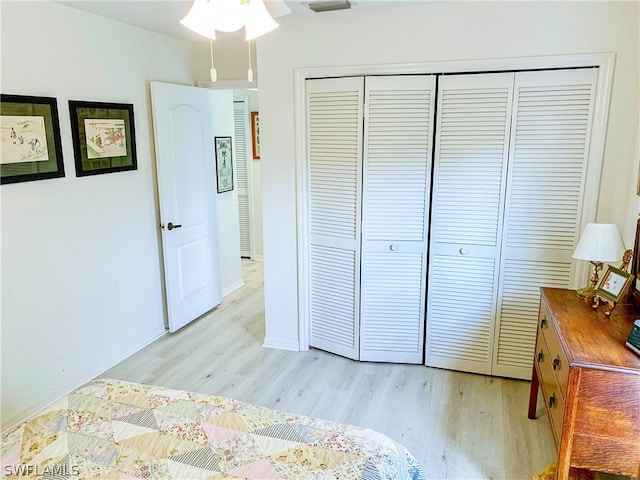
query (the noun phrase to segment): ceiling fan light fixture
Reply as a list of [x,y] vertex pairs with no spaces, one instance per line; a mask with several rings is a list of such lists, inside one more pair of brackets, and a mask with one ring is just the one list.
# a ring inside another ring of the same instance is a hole
[[279,26],[279,25],[270,15],[263,0],[250,0],[248,6],[245,27],[245,39],[249,41],[270,32]]
[[246,21],[248,6],[248,2],[241,0],[208,0],[210,7],[207,21],[212,22],[216,30],[224,32],[232,32],[238,30],[244,26]]
[[210,6],[208,0],[194,0],[194,1],[188,13],[180,22],[182,25],[196,33],[210,39],[215,40],[215,27],[210,20]]
[[269,12],[263,0],[194,0],[188,14],[179,22],[184,26],[195,32],[209,39],[216,39],[215,31],[232,32],[245,28],[246,40],[252,40],[273,30],[279,26]]

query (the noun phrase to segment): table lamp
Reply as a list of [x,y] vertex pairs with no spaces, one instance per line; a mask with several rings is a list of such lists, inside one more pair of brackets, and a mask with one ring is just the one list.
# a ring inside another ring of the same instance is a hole
[[590,261],[594,267],[593,273],[590,277],[590,283],[584,288],[577,290],[576,295],[581,299],[587,301],[594,301],[596,286],[599,280],[599,272],[602,268],[604,262],[613,262],[620,261],[625,251],[623,240],[616,224],[588,223],[583,231],[577,246],[573,254],[574,259]]

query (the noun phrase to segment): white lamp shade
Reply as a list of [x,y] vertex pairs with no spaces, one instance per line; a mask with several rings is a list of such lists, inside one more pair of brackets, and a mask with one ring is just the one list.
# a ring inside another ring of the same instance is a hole
[[238,30],[244,26],[246,21],[247,15],[248,5],[240,0],[209,0],[211,10],[209,14],[209,21],[212,21],[216,30],[224,32],[232,32]]
[[254,39],[271,31],[278,27],[279,25],[270,15],[263,0],[251,0],[249,1],[245,27],[245,39],[248,41]]
[[210,7],[207,0],[194,0],[191,8],[185,17],[180,22],[182,25],[198,34],[210,39],[216,40],[215,31],[215,27],[210,19]]
[[573,255],[575,259],[597,262],[609,262],[620,261],[625,251],[625,247],[620,233],[616,224],[610,224],[590,223],[586,225]]

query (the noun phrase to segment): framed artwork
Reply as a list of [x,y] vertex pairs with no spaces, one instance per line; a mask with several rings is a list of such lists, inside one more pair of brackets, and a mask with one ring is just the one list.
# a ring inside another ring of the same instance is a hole
[[639,167],[638,174],[637,186],[637,190],[636,192],[639,197],[640,195],[640,155],[639,153],[638,163]]
[[70,100],[69,104],[76,171],[77,177],[132,170],[137,170],[133,104],[126,104],[76,101]]
[[260,160],[260,141],[259,118],[259,112],[255,111],[251,113],[251,120],[252,142],[252,155],[254,160]]
[[603,301],[609,305],[609,310],[604,314],[609,315],[615,306],[622,297],[632,279],[632,275],[627,272],[617,268],[609,266],[596,288],[596,296],[594,305],[594,309],[598,307],[601,301]]
[[640,312],[640,218],[637,221],[634,245],[631,264],[631,276],[632,278],[630,283],[629,294],[630,299],[634,306],[636,311]]
[[61,177],[65,176],[56,98],[18,95],[9,95],[1,94],[0,99],[0,183],[5,184]]
[[217,178],[217,192],[220,193],[228,192],[233,190],[233,175],[232,152],[232,142],[231,137],[215,137],[215,154]]

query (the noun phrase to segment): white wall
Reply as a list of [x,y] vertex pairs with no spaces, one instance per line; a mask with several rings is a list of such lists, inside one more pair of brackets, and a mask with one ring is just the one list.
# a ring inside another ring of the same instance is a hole
[[[233,172],[234,190],[217,194],[217,228],[219,239],[220,271],[223,296],[227,295],[243,285],[241,267],[239,214],[238,205],[236,164],[233,163]],[[233,137],[232,146],[236,144],[234,136],[233,90],[210,90],[211,105],[213,113],[213,136],[229,136]]]
[[639,4],[635,2],[435,2],[431,4],[382,9],[365,9],[280,18],[280,28],[258,40],[258,60],[260,72],[260,96],[265,272],[266,345],[298,349],[298,323],[296,239],[296,188],[294,96],[294,70],[298,67],[373,65],[549,55],[616,52],[616,62],[597,220],[617,222],[630,244],[628,229],[630,204],[637,205],[635,193],[630,191],[628,176],[638,174],[637,158],[633,157],[638,126]]
[[[2,93],[57,97],[66,174],[65,178],[0,186],[2,233],[1,380],[3,429],[110,367],[165,332],[155,194],[155,176],[148,82],[154,80],[191,85],[196,77],[192,45],[50,2],[2,2],[1,39]],[[134,103],[138,170],[76,179],[68,109],[68,99]]]
[[[240,80],[247,81],[249,64],[249,52],[247,43],[244,39],[243,30],[231,33],[217,32],[217,37],[214,43],[214,62],[218,77],[218,81]],[[198,81],[209,81],[211,64],[209,41],[204,41],[198,43],[195,47],[195,53],[197,58],[196,67],[196,77]],[[251,61],[255,80],[258,76],[258,70],[255,41],[251,41]]]

